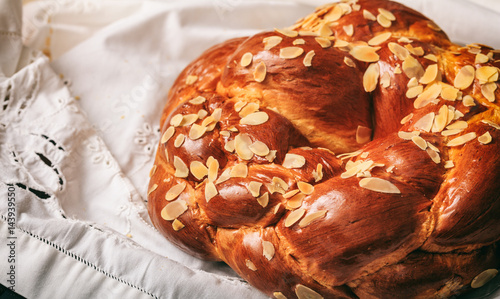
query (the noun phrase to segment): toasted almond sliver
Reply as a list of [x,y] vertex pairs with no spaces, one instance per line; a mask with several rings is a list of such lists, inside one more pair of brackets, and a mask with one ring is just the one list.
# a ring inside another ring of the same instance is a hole
[[488,269],[482,272],[473,279],[471,283],[471,287],[475,289],[483,286],[497,275],[499,271],[496,269]]
[[418,85],[409,88],[406,93],[406,97],[410,99],[414,98],[418,96],[423,93],[424,88],[422,85]]
[[372,13],[370,11],[364,10],[363,11],[363,17],[368,20],[375,21],[377,20],[376,16]]
[[237,164],[233,167],[232,168],[230,172],[230,177],[233,178],[246,178],[248,174],[248,168],[246,164],[240,163],[241,164]]
[[298,208],[302,205],[303,200],[306,196],[305,194],[301,193],[297,193],[297,194],[291,197],[287,202],[286,207],[291,210]]
[[383,179],[372,177],[370,178],[365,178],[361,179],[359,183],[360,187],[373,191],[377,192],[386,193],[390,193],[397,194],[401,193],[399,189],[393,184],[389,181]]
[[410,44],[405,45],[405,46],[410,52],[410,53],[416,56],[423,56],[425,53],[422,47],[415,47],[415,48]]
[[450,130],[443,130],[441,133],[442,136],[451,136],[456,135],[462,132],[464,130],[462,129],[452,129]]
[[455,101],[458,97],[459,93],[459,91],[458,89],[451,86],[444,86],[441,92],[441,97],[445,100],[451,101]]
[[470,132],[455,138],[451,140],[445,145],[449,147],[459,146],[464,144],[476,138],[476,133],[474,132]]
[[392,35],[392,33],[390,32],[384,32],[386,33],[382,33],[375,36],[368,41],[368,45],[373,46],[377,46],[383,43],[389,39]]
[[179,113],[175,115],[171,118],[170,123],[172,126],[176,127],[180,126],[182,121],[183,121],[183,115]]
[[453,168],[455,166],[453,161],[449,160],[447,161],[445,161],[444,168],[447,169]]
[[185,135],[183,134],[179,134],[176,138],[174,142],[174,147],[178,148],[184,143],[185,139]]
[[352,37],[354,33],[354,28],[352,24],[348,24],[350,25],[343,26],[343,29],[346,35]]
[[175,199],[184,191],[186,186],[186,182],[181,182],[183,183],[179,183],[171,187],[167,192],[165,196],[165,198],[167,201],[171,201]]
[[409,114],[403,118],[400,122],[402,124],[404,124],[411,120],[413,117],[413,113],[411,113]]
[[389,49],[399,60],[403,61],[410,55],[409,51],[405,48],[397,43],[393,42],[391,42],[387,44]]
[[291,46],[293,47],[289,47],[281,48],[280,51],[280,55],[279,53],[280,58],[287,59],[293,59],[298,57],[304,53],[304,49],[300,48],[301,47]]
[[225,145],[224,144],[224,149],[229,152],[231,153],[235,151],[235,141],[234,139],[232,140],[227,141]]
[[314,186],[306,182],[299,181],[297,184],[299,191],[307,195],[310,195],[314,190]]
[[476,105],[475,102],[474,98],[471,96],[469,95],[467,95],[463,97],[462,101],[463,105],[467,107],[471,107]]
[[420,149],[425,150],[427,149],[427,143],[422,137],[418,136],[413,136],[411,139]]
[[207,165],[208,173],[207,171],[208,181],[210,182],[214,182],[217,178],[219,167],[219,163],[217,159],[216,159],[212,156],[210,156],[207,160]]
[[325,37],[330,36],[334,33],[333,32],[328,24],[326,22],[322,24],[318,32],[319,36],[323,36]]
[[295,154],[287,153],[285,156],[282,166],[289,169],[296,168],[300,168],[305,165],[306,160],[305,159],[303,156]]
[[177,156],[174,156],[174,162],[175,172],[174,176],[181,178],[184,178],[188,176],[189,174],[189,170],[187,166],[182,159]]
[[149,195],[156,190],[158,186],[157,184],[153,184],[149,189],[147,193],[147,195]]
[[481,120],[481,122],[489,125],[494,128],[498,130],[500,130],[500,125],[496,123],[489,120]]
[[480,82],[482,84],[490,82],[494,82],[498,80],[499,76],[499,72],[497,68],[492,66],[482,66],[476,70],[476,77]]
[[193,84],[198,80],[198,76],[194,75],[188,75],[186,78],[185,84],[186,83],[187,85],[191,85]]
[[434,123],[435,114],[436,113],[432,112],[425,115],[414,124],[414,128],[418,130],[421,130],[426,132],[430,132],[432,128],[433,123]]
[[315,181],[316,182],[318,182],[322,180],[323,176],[323,165],[320,163],[318,163],[316,170],[313,170],[312,174]]
[[405,140],[413,140],[411,139],[415,136],[419,136],[420,135],[420,131],[404,132],[406,131],[399,131],[398,133],[398,137]]
[[322,211],[312,212],[314,213],[309,213],[299,222],[299,226],[302,228],[306,227],[307,226],[312,223],[312,222],[325,216],[327,212],[327,210],[320,210]]
[[153,166],[150,171],[149,174],[150,179],[155,173],[157,169],[157,165],[153,165]]
[[490,133],[488,132],[487,132],[482,135],[478,137],[478,141],[482,144],[485,144],[483,145],[490,143],[492,141],[492,137]]
[[197,124],[193,124],[189,132],[189,138],[192,140],[196,140],[202,137],[207,130],[207,127],[202,126]]
[[232,168],[228,168],[224,170],[216,181],[215,184],[220,184],[230,179],[231,177],[230,175],[231,169]]
[[402,69],[405,74],[408,78],[412,78],[415,77],[419,79],[424,75],[425,71],[420,63],[417,59],[410,55],[404,59],[404,60],[402,64]]
[[379,72],[380,71],[378,63],[371,63],[366,70],[363,76],[363,85],[366,92],[371,92],[375,90],[378,84]]
[[446,105],[442,105],[439,110],[437,115],[435,117],[432,129],[430,130],[433,132],[442,132],[448,123],[447,121],[448,119],[449,111],[447,106]]
[[392,23],[386,16],[382,14],[378,14],[377,17],[377,21],[381,26],[385,28],[389,28],[392,24]]
[[316,37],[315,40],[322,48],[328,48],[332,46],[332,44],[331,40],[325,37]]
[[289,227],[293,225],[304,215],[306,209],[300,208],[290,212],[290,214],[286,217],[285,222],[285,227]]
[[420,78],[419,83],[424,84],[428,84],[434,81],[438,76],[439,69],[437,64],[431,64],[433,65],[429,65],[426,69],[423,76]]
[[354,61],[350,58],[346,56],[344,58],[344,63],[348,66],[354,68],[356,67],[356,65]]
[[274,30],[277,32],[282,34],[288,37],[296,37],[298,36],[298,32],[296,31],[284,28],[282,29],[275,28]]
[[461,90],[468,88],[473,82],[475,77],[475,69],[474,67],[470,65],[465,65],[467,66],[462,67],[457,74],[454,80],[454,87],[455,87]]
[[476,57],[475,58],[475,64],[480,64],[487,63],[489,60],[491,58],[486,55],[481,53],[477,53]]
[[252,143],[252,141],[248,134],[244,133],[241,133],[236,136],[234,140],[235,140],[235,148],[236,152],[241,159],[246,160],[250,160],[253,156],[254,154],[249,147]]
[[252,196],[257,197],[259,197],[260,192],[260,188],[261,188],[262,184],[261,182],[251,181],[247,187],[247,188],[252,195]]
[[447,126],[446,125],[446,129],[453,130],[457,129],[462,130],[466,129],[468,127],[468,123],[466,121],[460,120],[461,121],[456,121],[451,124]]
[[323,295],[322,297],[320,294],[313,290],[301,284],[298,284],[296,287],[295,292],[298,298],[301,299],[323,299]]
[[384,72],[380,78],[380,83],[383,88],[388,88],[390,86],[391,82],[391,78],[389,72]]
[[250,65],[252,61],[253,57],[253,54],[249,52],[246,52],[246,53],[242,55],[242,57],[240,61],[240,64],[242,67],[246,67]]
[[378,12],[388,19],[388,20],[393,21],[397,20],[396,19],[396,18],[393,13],[387,10],[382,8],[378,8]]
[[208,169],[202,162],[198,161],[192,161],[190,164],[190,170],[194,177],[198,179],[198,180],[202,180],[207,174],[208,176]]
[[177,219],[173,219],[175,220],[172,222],[172,226],[174,230],[174,231],[178,231],[186,226],[183,223]]
[[417,98],[414,102],[414,107],[417,109],[424,107],[434,101],[440,96],[442,89],[442,85],[440,84],[435,83],[427,87]]
[[356,59],[360,61],[367,62],[377,62],[379,59],[379,55],[375,52],[379,49],[378,48],[367,46],[359,45],[361,46],[356,46],[352,48],[352,50],[348,53],[351,55]]
[[185,211],[187,211],[188,207],[186,202],[182,200],[177,200],[167,204],[161,211],[161,217],[165,220],[170,221],[175,219],[182,215]]
[[481,86],[481,92],[484,97],[490,102],[495,102],[495,91],[497,88],[497,84],[494,82],[489,82],[491,83],[487,83]]
[[434,163],[438,164],[442,161],[441,160],[439,153],[430,148],[427,148],[426,151]]
[[265,192],[263,195],[257,198],[257,201],[261,206],[265,208],[268,205],[269,201],[269,192]]
[[252,103],[247,103],[239,112],[239,117],[242,118],[243,118],[259,110],[260,106],[258,103],[250,102]]
[[263,82],[266,76],[266,67],[265,63],[261,61],[256,67],[253,73],[254,79],[256,81],[260,83],[261,82]]
[[198,96],[189,101],[189,103],[190,103],[194,105],[198,105],[204,103],[206,100],[206,98],[202,96]]
[[263,241],[262,244],[263,251],[263,255],[266,259],[270,261],[274,256],[275,252],[275,249],[273,243],[268,241]]
[[303,62],[304,66],[308,67],[312,66],[312,60],[315,55],[315,54],[314,50],[310,50],[305,56],[303,60]]
[[295,189],[293,190],[286,192],[288,193],[283,194],[283,198],[287,199],[291,198],[297,194],[297,193],[301,191],[299,189]]
[[260,141],[256,141],[250,145],[249,148],[254,154],[264,157],[268,155],[270,151],[266,144]]
[[265,38],[264,37],[263,41],[265,45],[264,48],[266,51],[271,49],[280,43],[283,39],[282,37],[278,36],[270,36]]
[[207,203],[218,194],[218,192],[213,182],[207,182],[205,186],[205,198]]
[[265,159],[269,161],[270,163],[273,162],[276,157],[277,151],[278,150],[270,150],[268,155],[265,156]]
[[268,121],[269,120],[269,116],[266,112],[262,111],[258,111],[250,114],[240,119],[240,124],[245,125],[259,125],[264,123]]
[[166,143],[174,134],[175,132],[175,128],[172,126],[170,126],[164,133],[162,136],[161,141],[162,144]]
[[292,44],[295,45],[304,45],[306,43],[304,39],[300,38],[296,39],[295,39]]

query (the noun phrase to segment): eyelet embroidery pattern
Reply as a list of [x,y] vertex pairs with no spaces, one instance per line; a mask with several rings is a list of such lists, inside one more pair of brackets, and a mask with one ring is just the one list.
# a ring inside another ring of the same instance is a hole
[[84,143],[86,143],[86,147],[91,151],[91,159],[94,164],[102,164],[109,168],[118,169],[118,166],[111,154],[107,149],[102,139],[96,136],[92,136],[92,137],[87,139]]
[[148,155],[151,156],[153,153],[156,145],[159,141],[160,135],[160,129],[159,125],[153,127],[148,123],[144,123],[142,128],[137,129],[135,134],[134,143],[138,145],[143,147],[143,151]]

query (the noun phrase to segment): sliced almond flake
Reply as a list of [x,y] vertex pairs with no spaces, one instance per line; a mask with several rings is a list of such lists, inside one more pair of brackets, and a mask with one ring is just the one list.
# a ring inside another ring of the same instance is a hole
[[220,184],[230,179],[231,177],[230,175],[231,169],[232,168],[228,168],[224,170],[216,181],[215,184]]
[[453,113],[455,114],[454,116],[454,120],[457,120],[465,116],[464,115],[464,114],[458,110],[457,110]]
[[269,154],[265,156],[265,159],[269,161],[269,162],[273,162],[276,157],[277,150],[270,150]]
[[362,188],[377,192],[386,193],[396,194],[400,194],[401,193],[399,189],[393,184],[389,181],[379,178],[371,177],[373,178],[364,178],[360,180],[359,184]]
[[165,157],[167,162],[170,162],[169,156],[167,148],[165,148],[164,153]]
[[394,165],[391,165],[393,166],[387,167],[386,172],[389,173],[393,173],[393,171],[395,167]]
[[448,115],[446,125],[449,125],[455,118],[455,111],[456,113],[455,107],[451,106],[448,106]]
[[306,195],[302,193],[298,193],[292,197],[287,201],[286,206],[287,209],[292,210],[299,208],[302,204],[303,200],[306,196]]
[[494,82],[489,82],[491,83],[487,83],[481,86],[481,92],[484,97],[490,102],[495,102],[495,91],[497,88],[497,84]]
[[222,108],[215,108],[211,116],[213,117],[216,122],[220,121],[220,120],[222,116]]
[[402,69],[405,74],[408,78],[417,77],[415,78],[419,79],[424,75],[425,71],[419,61],[413,57],[414,56],[408,55],[404,60],[402,64]]
[[157,165],[153,165],[153,166],[150,171],[149,174],[150,179],[156,172],[157,168]]
[[346,56],[344,58],[344,63],[348,66],[354,68],[356,67],[356,65],[354,61],[350,58]]
[[158,186],[157,184],[153,184],[150,188],[147,193],[147,195],[149,195],[156,190]]
[[370,152],[363,152],[360,156],[360,158],[365,159],[368,157],[369,153]]
[[437,58],[434,54],[428,54],[424,56],[424,58],[432,61],[437,62],[438,59]]
[[424,84],[428,84],[436,80],[438,76],[439,71],[438,66],[437,64],[431,64],[433,65],[429,65],[425,70],[424,75],[420,78],[419,83]]
[[419,136],[420,135],[420,131],[404,132],[406,131],[399,131],[398,133],[398,137],[405,140],[413,140],[411,139],[415,136]]
[[413,118],[413,113],[411,113],[409,114],[402,119],[400,123],[403,124],[405,124]]
[[208,128],[197,124],[193,124],[191,128],[190,129],[188,136],[191,140],[196,140],[200,138],[204,135]]
[[425,150],[427,149],[427,143],[422,137],[418,136],[413,136],[411,139],[420,149]]
[[373,46],[377,46],[387,41],[392,35],[392,33],[390,32],[384,32],[386,33],[382,33],[375,36],[368,41],[368,45]]
[[316,182],[318,182],[322,180],[323,176],[323,165],[320,163],[318,163],[316,170],[313,170],[312,174],[315,181]]
[[388,20],[393,21],[397,20],[396,19],[396,18],[393,13],[387,10],[382,8],[378,8],[378,12],[388,19]]
[[250,145],[249,148],[254,154],[264,157],[268,155],[270,151],[266,144],[260,141],[256,141]]
[[200,109],[197,114],[199,119],[201,119],[205,118],[208,114],[208,112],[206,110],[202,109]]
[[238,134],[235,138],[235,148],[236,152],[241,159],[245,160],[249,160],[253,157],[254,153],[250,150],[249,146],[253,143],[249,135],[245,133],[241,133],[243,134]]
[[187,166],[182,159],[177,156],[174,156],[174,160],[175,174],[174,174],[176,177],[183,178],[187,177],[189,174],[189,170]]
[[279,203],[274,207],[273,212],[273,214],[277,214],[280,209],[281,205],[281,203]]
[[305,209],[301,208],[300,208],[290,212],[290,214],[286,217],[285,222],[285,227],[289,227],[293,225],[302,218],[305,212]]
[[402,38],[401,36],[398,40],[399,43],[411,43],[414,41],[408,37],[404,36]]
[[185,135],[183,134],[179,134],[176,138],[174,142],[174,147],[178,148],[184,143],[185,139]]
[[430,148],[427,148],[426,151],[434,163],[438,164],[442,161],[441,160],[439,153]]
[[355,11],[359,11],[361,7],[359,4],[352,4],[352,9]]
[[172,223],[172,229],[173,227],[174,231],[178,231],[183,228],[186,226],[182,223],[182,222],[177,219],[173,219],[175,220]]
[[318,32],[307,30],[299,30],[298,33],[299,36],[318,36]]
[[250,114],[240,119],[240,124],[243,125],[259,125],[263,124],[269,120],[269,116],[266,112],[262,111],[258,111]]
[[480,84],[488,83],[489,82],[493,82],[497,81],[499,77],[499,73],[497,68],[492,66],[485,66],[478,68],[476,71],[476,77],[480,82]]
[[167,192],[165,196],[165,198],[167,201],[171,201],[175,199],[185,190],[186,186],[186,182],[181,182],[183,183],[179,183],[171,187]]
[[362,153],[362,152],[363,151],[359,150],[357,151],[356,151],[348,153],[340,154],[336,156],[336,158],[344,160],[344,159],[348,159],[356,156]]
[[465,65],[467,66],[462,67],[457,74],[454,80],[454,87],[459,88],[457,89],[463,90],[467,88],[473,83],[475,76],[475,69],[474,67],[470,65]]
[[295,189],[293,190],[286,192],[288,193],[283,194],[283,198],[287,199],[291,198],[295,195],[301,191],[299,189]]
[[490,58],[486,55],[481,53],[477,53],[476,57],[475,58],[475,64],[481,64],[486,63],[488,62]]
[[386,16],[382,14],[378,14],[377,17],[377,21],[382,27],[387,28],[391,27],[392,23]]
[[373,166],[374,162],[370,160],[367,160],[367,161],[360,162],[362,161],[357,161],[355,165],[353,167],[347,168],[346,166],[347,171],[341,174],[340,178],[346,179],[352,177],[369,169]]
[[372,13],[371,12],[366,10],[365,8],[363,11],[363,17],[368,20],[375,21],[377,20],[376,16]]
[[423,56],[425,53],[422,47],[414,47],[410,44],[408,44],[404,47],[408,49],[410,53],[416,56]]
[[446,125],[446,129],[453,130],[458,129],[463,130],[467,128],[468,127],[468,123],[465,121],[456,121],[451,124],[447,126]]
[[354,28],[352,24],[348,24],[350,25],[343,26],[343,29],[346,35],[352,37],[354,33]]
[[444,136],[451,136],[456,135],[462,132],[464,130],[462,129],[453,129],[449,130],[445,130],[441,132],[441,135]]
[[482,144],[485,144],[483,145],[490,143],[492,141],[492,137],[490,133],[488,132],[487,132],[482,135],[478,137],[478,141]]
[[251,181],[247,187],[247,188],[251,194],[251,195],[255,197],[259,197],[260,192],[260,188],[261,188],[262,184],[261,182],[253,181]]
[[396,65],[395,69],[394,67],[394,73],[397,74],[401,74],[402,72],[402,71],[399,65]]
[[380,83],[383,88],[388,88],[391,84],[391,78],[389,72],[384,72],[381,77],[380,79]]
[[416,77],[411,78],[408,82],[407,85],[408,88],[415,87],[419,85],[419,83]]
[[190,164],[190,170],[193,175],[196,179],[201,180],[208,174],[208,169],[202,162],[198,161],[192,161]]
[[459,93],[459,90],[456,88],[446,85],[448,86],[444,86],[441,92],[441,97],[445,100],[451,101],[455,101],[458,97]]
[[312,213],[308,213],[299,223],[299,227],[303,228],[307,226],[316,220],[317,220],[324,217],[326,215],[327,211],[328,210],[323,210],[315,212]]
[[323,295],[322,297],[320,294],[313,290],[301,284],[297,284],[295,291],[296,295],[297,295],[298,299],[323,299]]
[[280,51],[280,55],[279,53],[280,58],[285,59],[293,59],[298,57],[304,53],[304,49],[301,48],[301,47],[291,46],[293,47],[289,47],[281,48]]
[[191,85],[195,83],[198,79],[198,76],[194,75],[188,75],[185,82],[187,85]]
[[235,151],[235,140],[233,139],[234,140],[227,141],[225,145],[224,144],[224,149],[229,152],[231,153]]
[[366,70],[363,76],[363,85],[366,92],[371,92],[375,90],[377,86],[378,82],[379,75],[380,69],[378,63],[371,63]]
[[433,150],[439,153],[440,151],[438,148],[431,143],[429,142],[427,142],[427,146]]
[[474,278],[471,283],[471,288],[476,289],[476,288],[480,288],[490,281],[495,277],[496,277],[499,271],[496,269],[487,269],[475,277]]
[[388,45],[389,50],[399,59],[399,60],[404,61],[410,54],[408,50],[402,46],[396,43],[392,42],[388,43]]
[[161,143],[163,144],[169,141],[169,139],[173,136],[175,132],[175,128],[172,126],[170,126],[163,134],[161,139]]
[[207,182],[205,185],[205,198],[207,203],[213,198],[218,195],[218,192],[214,183],[212,182]]
[[334,33],[333,32],[328,24],[329,23],[323,23],[319,29],[318,33],[320,37],[321,36],[330,36]]
[[204,103],[206,100],[206,98],[202,96],[198,96],[194,98],[189,101],[189,103],[190,103],[194,105],[198,105]]
[[207,117],[203,120],[201,125],[202,127],[206,127],[207,128],[206,130],[208,131],[208,126],[209,126],[214,123],[216,123],[216,121],[213,116],[209,116]]
[[296,37],[298,36],[298,32],[296,31],[285,28],[281,29],[275,28],[275,31],[279,33],[288,37]]
[[264,50],[268,51],[277,45],[280,44],[283,39],[282,37],[278,36],[270,36],[263,39],[264,45],[265,43]]
[[244,107],[247,105],[247,102],[243,101],[239,101],[234,104],[234,108],[236,112],[240,112],[243,108]]
[[332,46],[332,43],[330,39],[323,37],[316,37],[315,40],[322,48],[328,48]]
[[272,184],[276,186],[280,189],[284,191],[283,194],[287,191],[288,191],[289,187],[287,183],[282,179],[278,177],[273,177],[272,180]]
[[182,121],[184,116],[181,114],[177,114],[175,115],[171,118],[170,123],[172,126],[176,127],[180,126],[180,125]]
[[433,84],[428,86],[417,98],[414,102],[414,107],[417,109],[422,108],[431,103],[437,99],[441,93],[443,87],[439,84],[435,83]]
[[377,62],[379,59],[379,55],[375,52],[379,49],[378,48],[369,46],[355,46],[350,50],[349,54],[353,56],[356,59],[360,61],[367,62]]
[[210,182],[214,182],[217,178],[219,167],[219,163],[217,159],[216,159],[212,156],[210,156],[207,160],[207,165],[208,171],[207,176],[208,174],[208,181]]
[[183,115],[183,118],[180,124],[180,126],[187,126],[191,125],[199,119],[198,114],[185,114],[187,115]]
[[500,125],[498,125],[498,124],[488,120],[482,120],[480,121],[491,126],[498,130],[500,130]]
[[295,39],[292,44],[295,45],[303,45],[305,44],[305,40],[301,38],[297,38],[299,39]]
[[280,292],[273,292],[273,295],[275,299],[287,299],[287,297]]
[[342,10],[344,15],[350,14],[352,11],[352,7],[351,9],[350,3],[341,3],[343,2],[337,4],[339,5],[337,6],[341,7]]
[[406,97],[410,99],[414,98],[418,96],[423,93],[424,88],[422,85],[419,85],[411,87],[406,91]]
[[426,132],[430,132],[431,131],[435,116],[435,114],[436,113],[432,112],[425,115],[414,124],[414,128],[417,130],[421,130]]
[[225,130],[221,130],[219,133],[221,136],[229,138],[227,137],[230,137],[230,132]]
[[467,107],[471,107],[476,105],[475,101],[473,97],[469,95],[465,95],[467,96],[464,96],[462,101],[463,105]]
[[445,161],[444,166],[445,169],[449,169],[454,167],[455,166],[453,161],[449,160],[447,161]]
[[314,186],[306,182],[299,181],[297,184],[299,191],[307,195],[310,195],[314,190]]
[[315,55],[315,54],[314,50],[310,50],[305,56],[303,60],[303,62],[304,66],[308,67],[312,66],[312,60]]
[[269,262],[272,258],[273,258],[275,253],[275,249],[273,243],[268,241],[262,241],[263,255]]
[[249,103],[243,107],[239,113],[239,117],[242,118],[243,118],[249,115],[258,111],[260,107],[261,106],[257,103],[251,102],[253,103]]
[[251,270],[254,271],[258,270],[257,269],[254,263],[248,259],[246,259],[246,267]]
[[304,166],[306,161],[304,157],[300,155],[288,153],[285,156],[282,166],[289,169],[296,168],[300,168]]
[[359,144],[364,144],[370,141],[371,141],[372,129],[367,127],[361,126],[358,125],[356,133],[356,142]]
[[170,221],[175,219],[182,215],[183,213],[187,211],[188,207],[186,202],[182,200],[176,200],[178,201],[171,202],[166,205],[161,211],[161,217],[165,220]]
[[233,178],[246,178],[248,175],[248,168],[246,164],[240,163],[241,164],[237,164],[233,167],[232,168],[230,172],[230,177]]
[[256,67],[253,73],[254,80],[257,82],[263,82],[266,76],[266,67],[265,63],[261,61]]
[[476,138],[476,133],[474,132],[470,132],[455,138],[451,140],[445,145],[449,147],[459,146],[464,144]]
[[442,132],[448,123],[448,117],[449,113],[448,108],[446,105],[442,105],[439,110],[437,115],[435,117],[433,126],[431,130],[433,132]]
[[343,40],[337,39],[336,38],[334,45],[334,47],[341,48],[345,48],[349,46],[350,45],[349,42]]
[[267,206],[269,202],[269,192],[265,192],[263,195],[257,198],[257,202],[264,208],[267,207]]
[[243,67],[247,67],[248,66],[252,63],[253,55],[252,53],[248,52],[246,52],[246,53],[242,55],[242,57],[240,61],[240,65]]

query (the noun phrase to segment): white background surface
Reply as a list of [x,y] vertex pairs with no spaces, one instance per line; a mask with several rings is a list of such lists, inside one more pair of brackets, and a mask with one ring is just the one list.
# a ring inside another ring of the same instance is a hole
[[[17,291],[30,298],[140,298],[144,297],[177,298],[233,298],[236,292],[239,298],[264,298],[262,294],[250,287],[224,265],[200,261],[181,252],[161,237],[150,224],[144,203],[149,173],[159,137],[159,118],[166,94],[173,81],[184,66],[212,45],[232,37],[243,36],[278,27],[288,26],[326,1],[255,1],[233,0],[197,1],[76,1],[62,0],[32,1],[24,6],[21,26],[20,7],[7,0],[0,0],[0,31],[13,33],[0,35],[0,99],[9,94],[10,101],[0,116],[0,150],[1,174],[0,198],[7,198],[6,184],[22,184],[49,194],[50,198],[42,199],[21,188],[16,188],[17,217],[16,221]],[[500,8],[497,1],[461,0],[407,0],[402,2],[424,13],[440,25],[453,41],[464,44],[477,42],[500,48]],[[8,225],[4,216],[0,222],[0,243],[5,245]],[[52,167],[40,160],[38,153],[51,160]],[[0,249],[0,259],[9,254],[3,245]],[[6,203],[1,201],[0,211],[5,215]],[[0,277],[4,284],[6,272],[2,267]],[[50,60],[40,55],[38,51],[47,54]],[[22,42],[34,51],[22,48]]]

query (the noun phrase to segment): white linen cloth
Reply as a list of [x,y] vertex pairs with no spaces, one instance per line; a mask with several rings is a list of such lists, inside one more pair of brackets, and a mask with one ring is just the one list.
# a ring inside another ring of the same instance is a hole
[[[224,264],[201,261],[182,252],[165,240],[150,224],[145,205],[148,179],[159,137],[159,118],[169,88],[183,67],[210,46],[233,37],[249,35],[265,30],[288,26],[326,1],[272,1],[220,0],[211,1],[67,0],[36,1],[22,6],[20,1],[0,0],[0,260],[0,283],[8,286],[10,266],[15,266],[15,291],[29,298],[236,298],[266,298],[263,294],[251,287]],[[500,10],[464,0],[407,0],[402,2],[428,15],[449,34],[452,40],[464,44],[476,42],[500,48]],[[473,296],[500,297],[497,280]],[[6,262],[13,251],[16,262]],[[15,208],[15,218],[9,216],[9,208]],[[14,251],[7,245],[14,241]]]

